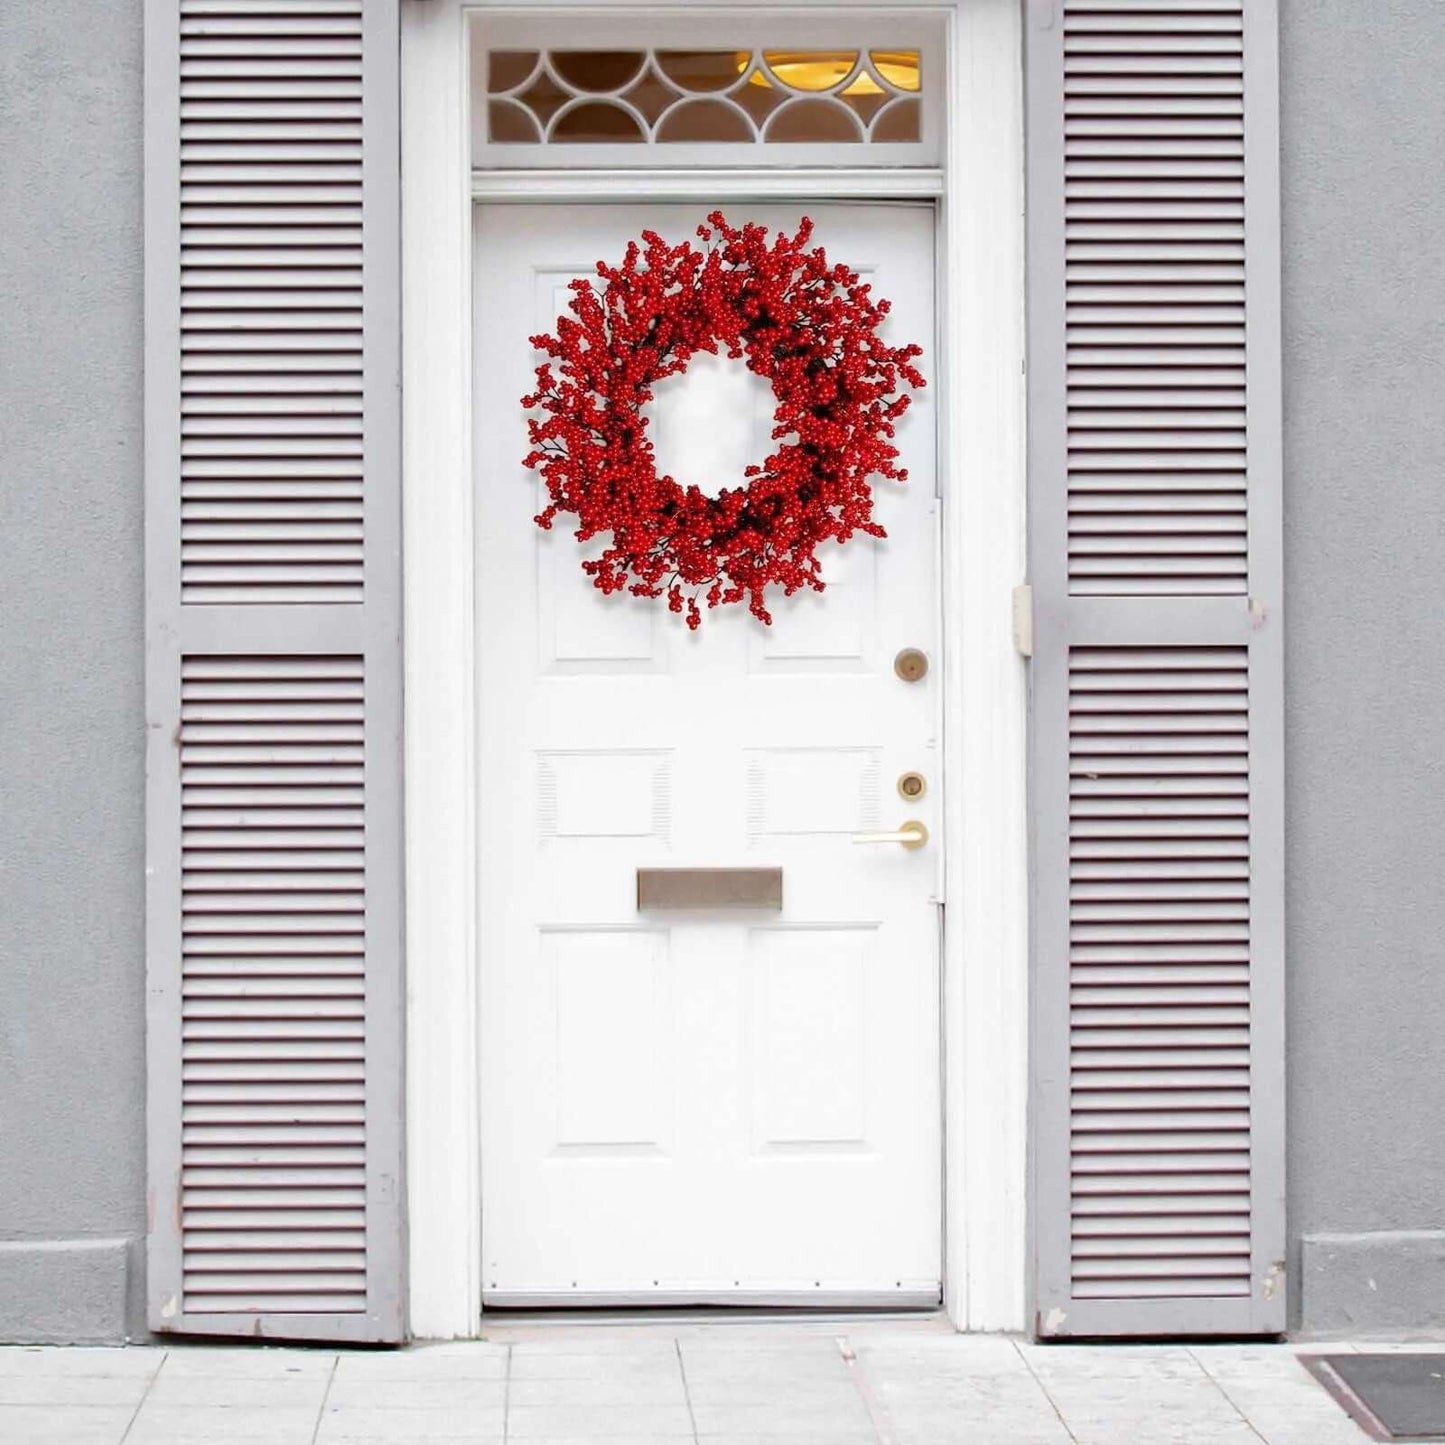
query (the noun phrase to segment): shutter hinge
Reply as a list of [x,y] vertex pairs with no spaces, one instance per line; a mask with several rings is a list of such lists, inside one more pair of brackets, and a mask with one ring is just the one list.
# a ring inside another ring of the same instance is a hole
[[1012,594],[1012,619],[1014,644],[1021,657],[1032,658],[1034,643],[1033,628],[1033,601],[1031,584],[1022,584],[1015,587]]

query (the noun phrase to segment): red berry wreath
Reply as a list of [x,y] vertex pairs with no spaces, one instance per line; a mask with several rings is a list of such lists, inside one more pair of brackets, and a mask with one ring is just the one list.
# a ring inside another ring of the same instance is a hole
[[[825,589],[814,549],[824,540],[846,541],[856,532],[885,536],[872,517],[871,476],[905,482],[907,470],[896,465],[895,424],[910,402],[899,386],[923,387],[918,346],[891,347],[877,333],[890,307],[844,265],[831,265],[822,248],[807,249],[813,222],[804,217],[793,237],[752,223],[736,228],[715,211],[696,232],[703,243],[670,246],[651,230],[629,244],[621,266],[597,263],[602,286],[574,279],[568,315],[559,316],[555,334],[530,338],[551,360],[537,368],[537,391],[523,399],[533,449],[524,461],[544,478],[550,503],[535,520],[545,530],[561,512],[576,515],[579,542],[610,531],[611,541],[600,557],[581,564],[604,594],[627,589],[643,598],[666,595],[672,612],[686,611],[689,628],[700,626],[699,594],[710,607],[747,600],[751,612],[767,624],[766,587]],[[713,494],[658,473],[644,411],[657,381],[684,371],[694,353],[721,351],[771,382],[777,401],[772,439],[780,444],[761,466],[748,466],[742,483]]]

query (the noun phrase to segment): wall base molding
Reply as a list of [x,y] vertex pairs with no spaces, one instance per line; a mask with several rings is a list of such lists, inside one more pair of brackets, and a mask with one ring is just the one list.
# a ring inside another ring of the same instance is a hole
[[129,1260],[136,1242],[123,1238],[85,1238],[53,1240],[0,1241],[0,1342],[23,1343],[120,1344],[127,1339]]
[[1437,1335],[1445,1331],[1445,1230],[1304,1235],[1301,1241],[1300,1334],[1313,1337]]

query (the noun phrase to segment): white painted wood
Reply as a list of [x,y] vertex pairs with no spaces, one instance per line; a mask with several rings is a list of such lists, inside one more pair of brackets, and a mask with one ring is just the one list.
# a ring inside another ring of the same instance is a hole
[[403,501],[405,665],[407,1044],[407,1187],[412,1331],[420,1338],[466,1338],[477,1333],[480,1307],[480,1247],[474,920],[475,914],[474,713],[472,665],[470,221],[467,175],[462,10],[452,3],[404,5],[402,38],[403,322]]
[[1027,1227],[1026,1215],[1028,976],[1028,872],[1025,798],[1026,665],[1012,646],[1012,589],[1025,578],[1023,185],[1021,34],[1017,0],[974,0],[959,7],[950,41],[949,167],[944,215],[944,306],[941,315],[951,405],[944,411],[946,660],[947,894],[944,977],[947,1237],[946,1306],[958,1326],[978,1331],[1026,1327]]
[[[949,16],[949,139],[940,281],[940,354],[949,371],[939,395],[944,523],[942,545],[947,606],[945,738],[954,786],[944,832],[951,841],[948,886],[954,902],[945,927],[946,1227],[945,1304],[960,1329],[1025,1327],[1024,1100],[1026,1096],[1027,874],[1024,841],[1024,665],[1011,653],[1009,595],[1023,575],[1021,53],[1016,0],[964,0],[932,7]],[[469,426],[470,234],[466,217],[466,107],[461,0],[418,0],[403,6],[405,274],[404,397],[406,492],[409,1047],[408,1056],[408,1191],[411,1216],[411,1322],[420,1338],[473,1334],[478,1329],[480,1174],[457,1114],[476,1098],[471,800],[471,477],[464,457]],[[626,178],[613,175],[611,195],[661,199]],[[845,5],[849,0],[796,0],[799,8]],[[604,196],[607,177],[579,181]],[[953,508],[968,478],[970,506]]]
[[[849,1298],[937,1299],[941,1273],[941,1146],[935,842],[926,849],[855,845],[853,835],[916,817],[935,827],[943,790],[937,767],[939,669],[913,685],[894,674],[894,653],[911,645],[935,657],[933,388],[918,393],[897,434],[910,482],[875,487],[875,513],[889,535],[824,550],[826,593],[770,598],[771,628],[737,608],[708,613],[694,634],[660,602],[599,594],[581,569],[582,549],[563,523],[544,533],[531,522],[543,494],[520,460],[530,448],[520,405],[539,357],[525,338],[554,326],[571,282],[649,227],[681,240],[699,223],[696,206],[481,207],[474,277],[476,478],[483,1303]],[[660,467],[715,493],[771,451],[772,389],[737,360],[701,358],[659,387],[651,407]],[[885,335],[932,345],[934,216],[929,204],[812,206],[817,239],[893,302]],[[782,866],[784,903],[778,912],[638,911],[637,867]],[[793,230],[802,208],[753,206],[746,219]],[[900,799],[895,779],[914,768],[930,780],[922,800]]]
[[828,167],[773,168],[766,171],[716,167],[696,167],[685,169],[612,169],[581,171],[533,170],[490,171],[473,169],[471,185],[474,198],[493,202],[515,200],[532,203],[543,199],[564,201],[615,200],[619,195],[638,194],[653,200],[728,201],[839,199],[909,199],[943,195],[945,171],[936,167],[897,168]]

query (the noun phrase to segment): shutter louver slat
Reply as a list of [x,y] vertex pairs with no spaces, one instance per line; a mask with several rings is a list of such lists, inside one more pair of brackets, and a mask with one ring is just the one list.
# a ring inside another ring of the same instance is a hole
[[1029,102],[1030,578],[1035,605],[1031,735],[1035,889],[1034,1126],[1038,1333],[1050,1336],[1272,1333],[1283,1327],[1282,1008],[1277,206],[1273,8],[1268,0],[1041,0],[1031,11],[1026,70]]
[[[202,500],[243,508],[225,515],[187,513],[181,541],[182,597],[188,603],[356,602],[363,599],[362,490],[345,484],[360,477],[363,432],[360,403],[363,302],[359,262],[362,239],[362,3],[253,12],[182,1],[180,38],[180,108],[182,483],[183,508]],[[323,423],[314,408],[294,406],[281,425],[275,392],[295,392],[297,368],[330,374],[321,388],[333,418]],[[266,429],[246,423],[248,399],[260,392],[270,403]],[[229,242],[234,227],[244,227],[266,250],[239,254]],[[326,231],[300,231],[320,222]]]
[[[1084,11],[1066,5],[1064,53],[1065,296],[1069,415],[1069,580],[1076,594],[1243,593],[1247,577],[1243,439],[1238,416],[1201,410],[1188,429],[1132,400],[1131,383],[1147,393],[1157,390],[1159,368],[1187,360],[1219,368],[1212,382],[1238,392],[1243,382],[1244,262],[1242,252],[1231,266],[1192,256],[1205,225],[1221,236],[1243,218],[1243,20],[1238,5],[1210,14],[1204,30],[1166,4],[1147,10]],[[1085,140],[1070,133],[1106,94],[1117,98],[1118,114],[1136,114],[1149,96],[1179,96],[1182,109],[1218,116],[1213,134],[1231,147],[1232,159],[1203,159],[1170,152],[1172,133],[1097,119]],[[1086,268],[1102,265],[1104,248],[1138,243],[1141,223],[1156,227],[1152,263],[1105,287]],[[1192,493],[1201,467],[1219,472],[1233,495],[1221,514],[1232,526],[1190,525],[1194,508],[1178,505]],[[1092,397],[1090,371],[1102,363],[1135,369],[1101,401]],[[1147,487],[1124,480],[1101,506],[1093,473],[1126,469],[1148,473]],[[1090,413],[1103,409],[1134,411],[1129,430],[1114,429]],[[1109,154],[1110,138],[1121,144],[1166,148],[1143,159]],[[1139,545],[1134,535],[1142,529],[1159,537]]]
[[[1129,1126],[1115,1125],[1101,1153],[1096,1129],[1084,1151],[1071,1129],[1073,1231],[1071,1285],[1076,1298],[1194,1294],[1250,1294],[1250,1033],[1247,1011],[1201,1040],[1197,1027],[1169,1023],[1171,993],[1156,986],[1201,943],[1229,939],[1248,947],[1247,874],[1228,900],[1201,899],[1191,877],[1160,877],[1145,896],[1106,866],[1085,883],[1070,877],[1071,1110],[1091,1116],[1091,1105],[1124,1092],[1171,1100],[1166,1107],[1136,1109]],[[1070,655],[1070,839],[1093,838],[1096,818],[1108,816],[1120,841],[1153,835],[1161,815],[1174,819],[1178,854],[1188,859],[1196,831],[1209,834],[1221,813],[1239,819],[1236,861],[1244,869],[1248,863],[1247,652],[1243,649],[1078,649]],[[1211,1229],[1222,1243],[1216,1252],[1170,1251],[1167,1237],[1111,1232],[1105,1248],[1097,1236],[1100,1221],[1124,1222],[1145,1197],[1173,1195],[1170,1228]],[[1233,1111],[1236,1129],[1212,1132],[1207,1150],[1187,1134],[1178,1148],[1161,1152],[1157,1142],[1184,1098]],[[1094,751],[1100,726],[1156,743],[1144,773]],[[1100,943],[1112,944],[1124,966],[1110,978],[1107,1007],[1099,1008],[1094,965]],[[1190,986],[1191,1001],[1215,1016],[1231,1007],[1237,986],[1221,978],[1211,992]],[[1153,733],[1158,714],[1189,709],[1189,733]],[[1130,900],[1096,901],[1111,882]],[[1220,754],[1216,744],[1231,738],[1241,750]]]
[[[184,1264],[183,1310],[221,1314],[275,1310],[278,1297],[295,1311],[354,1314],[367,1308],[366,1235],[351,1224],[332,1232],[321,1217],[303,1252],[268,1239],[267,1221],[293,1218],[290,1204],[246,1208],[234,1241],[225,1223],[230,1199],[257,1200],[252,1192],[268,1188],[280,1202],[300,1190],[316,1212],[349,1209],[366,1181],[366,1078],[364,1074],[366,875],[361,787],[345,764],[328,764],[329,743],[318,743],[321,760],[303,743],[285,763],[268,756],[271,718],[310,723],[323,732],[336,721],[361,721],[365,670],[362,657],[209,657],[181,662],[181,1048],[206,1040],[254,1040],[249,1080],[217,1083],[187,1057],[181,1067],[181,1247]],[[309,899],[297,893],[278,908],[272,894],[219,884],[207,866],[216,850],[245,854],[252,837],[290,829],[312,839],[326,863],[313,873],[305,868],[306,846],[298,847],[292,879],[305,888],[324,876],[342,889],[320,897],[326,908],[302,911]],[[279,1025],[288,1026],[288,1048],[354,1032],[358,1067],[353,1077],[323,1084],[280,1078],[283,1059],[269,1054]],[[247,767],[247,746],[233,747],[235,783],[209,787],[196,776],[217,724],[232,717],[244,724],[228,733],[252,737],[259,757]],[[352,860],[346,871],[334,867],[338,853]],[[278,945],[287,951],[283,968],[274,961]],[[309,786],[294,786],[298,769],[306,773]],[[325,958],[325,967],[311,972],[310,958]]]

